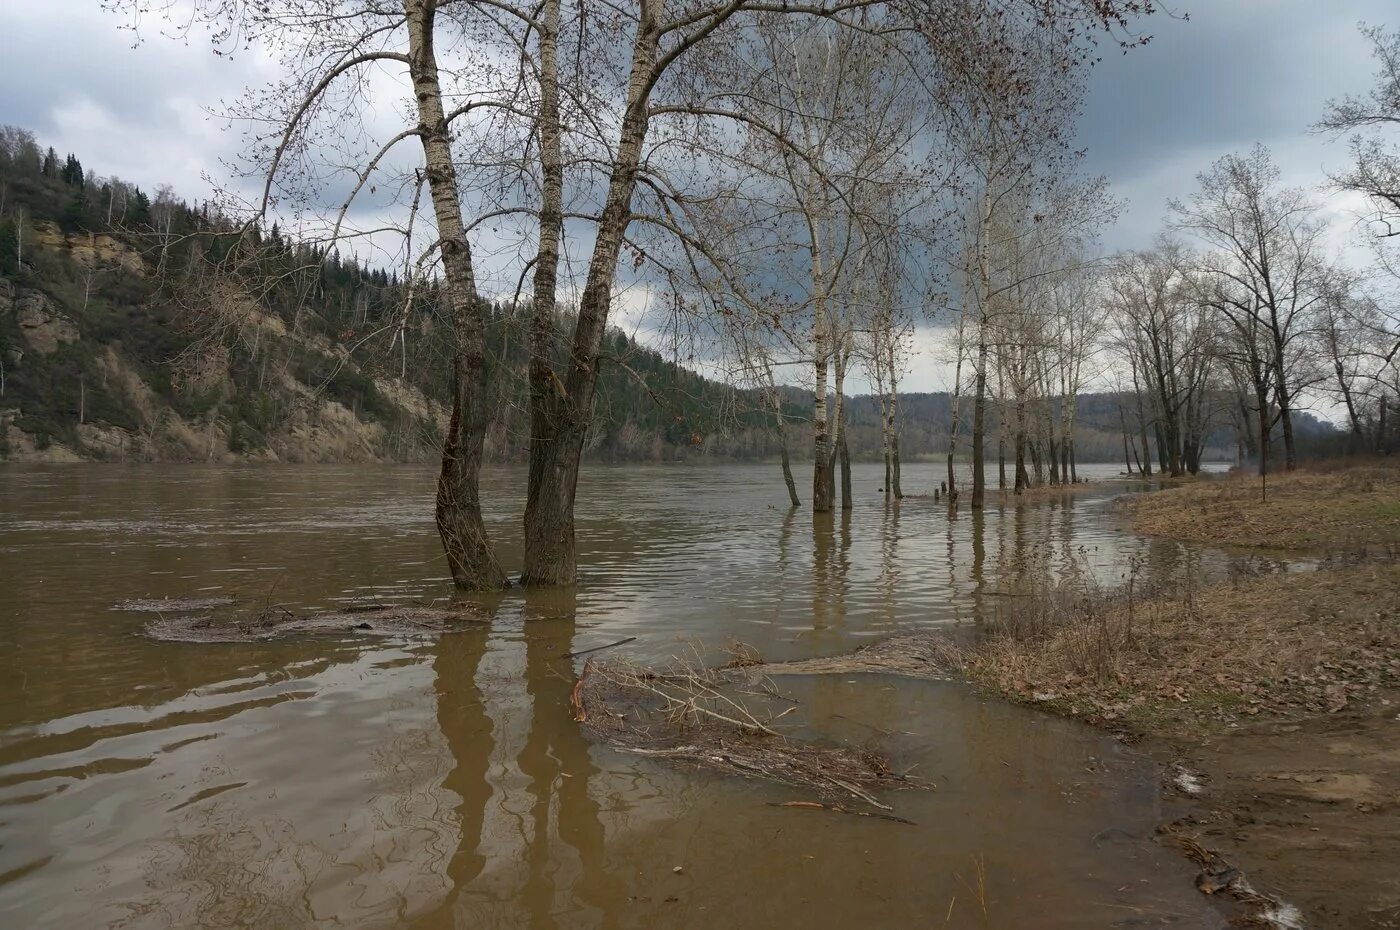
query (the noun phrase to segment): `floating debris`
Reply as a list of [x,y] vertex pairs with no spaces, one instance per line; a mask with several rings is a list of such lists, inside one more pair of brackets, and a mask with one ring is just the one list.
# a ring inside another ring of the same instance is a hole
[[1188,857],[1202,868],[1195,881],[1196,887],[1205,895],[1224,893],[1252,909],[1248,918],[1278,930],[1303,930],[1304,922],[1298,909],[1274,896],[1256,891],[1243,872],[1214,850],[1208,849],[1192,838],[1170,828],[1162,831],[1166,837],[1181,846]]
[[[144,625],[143,634],[158,641],[193,643],[239,643],[260,642],[287,636],[356,632],[383,635],[421,634],[438,635],[480,623],[483,619],[469,607],[457,606],[443,607],[408,605],[355,605],[330,611],[295,612],[282,605],[266,604],[254,608],[228,599],[218,599],[216,604],[171,600],[159,602],[180,607],[145,611],[159,614]],[[119,606],[113,609],[137,610],[128,606]]]
[[1204,793],[1205,788],[1202,776],[1188,769],[1181,762],[1171,763],[1167,770],[1167,782],[1178,791],[1188,796],[1197,797]]
[[835,656],[765,664],[746,663],[745,667],[753,668],[765,675],[801,675],[826,674],[883,673],[938,680],[945,680],[954,676],[961,667],[959,649],[945,634],[910,633],[896,635],[880,641],[862,646],[850,653]]
[[236,601],[230,597],[192,597],[188,598],[149,598],[127,599],[113,604],[111,609],[119,611],[147,613],[187,613],[206,610],[233,605]]
[[[796,739],[775,729],[784,712],[760,715],[740,700],[727,671],[675,659],[666,667],[654,670],[620,659],[602,662],[589,659],[570,696],[575,718],[589,734],[622,752],[692,764],[726,774],[764,779],[811,790],[823,797],[855,799],[881,811],[892,811],[872,793],[882,789],[931,788],[927,782],[893,771],[888,759],[874,750],[824,745]],[[790,704],[771,687],[762,692],[742,692]],[[826,808],[847,812],[839,803]]]

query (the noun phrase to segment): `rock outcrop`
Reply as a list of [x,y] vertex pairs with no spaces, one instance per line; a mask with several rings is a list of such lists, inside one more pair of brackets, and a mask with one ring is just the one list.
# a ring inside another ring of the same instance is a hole
[[20,291],[8,300],[10,310],[14,315],[23,341],[32,351],[46,356],[57,350],[60,345],[75,342],[79,336],[77,325],[65,314],[56,308],[46,295],[36,291]]

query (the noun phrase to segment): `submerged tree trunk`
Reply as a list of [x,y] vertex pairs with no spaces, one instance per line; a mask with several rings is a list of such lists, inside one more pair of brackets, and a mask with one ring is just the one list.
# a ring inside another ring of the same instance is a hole
[[799,507],[800,503],[792,470],[789,451],[787,424],[782,408],[781,398],[774,383],[771,369],[765,357],[763,365],[765,379],[763,394],[769,405],[775,421],[775,430],[779,444],[782,473],[792,507]]
[[880,404],[881,444],[881,450],[884,469],[884,478],[881,489],[885,497],[889,498],[892,494],[892,470],[888,407],[888,395],[885,389],[882,374],[877,366],[876,371],[876,386]]
[[840,500],[842,509],[847,510],[853,506],[849,451],[847,437],[846,411],[844,401],[844,384],[849,351],[844,343],[850,336],[843,334],[836,347],[834,363],[835,371],[836,404],[835,415],[836,439],[833,455],[840,468]]
[[780,439],[780,444],[781,465],[785,483],[788,491],[791,506],[795,508],[800,506],[800,500],[796,489],[796,485],[791,467],[785,431]]
[[792,507],[799,507],[800,503],[791,466],[786,423],[786,419],[781,408],[781,400],[777,395],[776,389],[770,389],[770,397],[775,419],[780,451],[782,473]]
[[1030,485],[1030,481],[1026,466],[1026,443],[1024,402],[1018,399],[1015,406],[1015,416],[1013,437],[1015,458],[1015,491],[1018,493]]
[[477,298],[471,252],[465,232],[433,40],[434,6],[421,0],[406,0],[405,9],[409,46],[409,72],[418,106],[421,140],[425,158],[425,170],[437,228],[443,271],[443,294],[451,317],[452,355],[452,402],[436,495],[435,518],[455,588],[462,590],[495,590],[510,586],[486,533],[480,507],[479,477],[490,410],[490,374],[486,355],[484,313]]
[[998,463],[999,489],[1004,490],[1007,485],[1006,455],[1005,444],[1006,446],[1004,423],[1000,422],[1001,418],[999,416],[998,435]]
[[893,345],[891,345],[889,363],[890,398],[888,415],[892,468],[893,497],[897,500],[902,499],[898,428],[898,378],[896,372]]
[[847,438],[843,428],[838,441],[839,462],[841,474],[841,509],[846,510],[853,508],[853,498],[851,468],[851,463]]
[[1142,448],[1142,456],[1139,462],[1139,470],[1145,476],[1150,476],[1153,472],[1151,460],[1151,446],[1148,437],[1147,425],[1144,421],[1140,402],[1139,404],[1139,416],[1140,436]]
[[1133,474],[1133,466],[1129,450],[1129,432],[1126,425],[1126,419],[1120,403],[1119,409],[1120,415],[1120,426],[1122,434],[1125,460],[1125,470],[1128,475]]
[[831,474],[831,442],[829,433],[827,393],[827,360],[823,356],[815,364],[816,388],[814,393],[813,478],[812,500],[814,513],[830,512],[833,508],[834,485]]
[[975,368],[974,410],[973,423],[972,460],[973,485],[971,507],[975,510],[983,509],[985,493],[985,437],[987,338],[985,322],[979,327],[978,348],[978,356]]
[[[559,116],[557,58],[560,0],[544,0],[539,33],[540,91],[538,127],[542,190],[539,218],[539,245],[534,269],[529,368],[531,431],[524,530],[526,541],[525,563],[522,579],[523,584],[568,583],[572,578],[572,495],[565,496],[557,486],[561,480],[558,444],[549,441],[569,402],[553,364],[558,261],[563,228],[562,198],[563,170]],[[571,512],[562,521],[556,510],[565,505]],[[562,567],[545,564],[551,559],[563,559]]]
[[538,456],[527,506],[524,583],[535,585],[568,585],[577,579],[574,507],[581,456],[591,413],[614,281],[624,234],[631,217],[631,201],[647,127],[650,90],[655,81],[656,55],[661,33],[658,4],[644,1],[635,33],[627,94],[607,191],[599,219],[585,285],[580,300],[565,378],[548,415],[537,418],[541,432],[531,436],[532,461]]
[[946,462],[947,481],[947,488],[950,494],[954,491],[956,486],[954,465],[958,434],[961,427],[960,415],[961,405],[962,334],[962,328],[960,323],[958,350],[958,359],[955,369],[955,381],[951,401],[951,421]]

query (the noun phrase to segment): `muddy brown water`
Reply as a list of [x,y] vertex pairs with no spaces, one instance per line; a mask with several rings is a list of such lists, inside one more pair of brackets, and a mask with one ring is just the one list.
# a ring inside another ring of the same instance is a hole
[[[411,467],[68,467],[0,469],[0,916],[4,927],[864,927],[1061,928],[1221,926],[1182,857],[1152,840],[1162,801],[1154,763],[1093,729],[981,696],[961,684],[863,676],[783,679],[801,710],[783,721],[812,736],[879,747],[938,787],[886,797],[914,826],[782,806],[803,792],[679,768],[589,744],[569,717],[568,694],[579,664],[561,654],[636,636],[623,650],[644,662],[742,639],[773,660],[839,653],[895,631],[973,625],[1014,564],[1033,556],[1057,571],[1073,562],[1111,581],[1129,572],[1217,570],[1226,557],[1131,535],[1110,508],[1122,484],[954,517],[926,498],[885,505],[876,467],[857,467],[855,511],[816,526],[809,511],[788,512],[775,467],[716,465],[587,469],[580,493],[580,561],[587,576],[576,593],[510,593],[487,602],[491,623],[437,639],[339,634],[242,645],[157,644],[138,635],[144,616],[110,609],[124,598],[240,596],[312,609],[378,598],[424,601],[450,593],[431,520],[432,471]],[[491,528],[507,565],[517,566],[522,473],[500,469],[485,476]],[[907,464],[905,487],[931,488],[937,468]]]

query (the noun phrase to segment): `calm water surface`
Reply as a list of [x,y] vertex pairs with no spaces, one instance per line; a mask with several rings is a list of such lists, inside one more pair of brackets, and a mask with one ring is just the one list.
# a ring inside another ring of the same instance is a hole
[[[841,652],[896,631],[973,624],[1017,565],[1077,566],[1112,582],[1138,564],[1146,572],[1219,571],[1228,557],[1128,534],[1110,506],[1124,484],[955,516],[926,498],[886,505],[876,467],[857,467],[855,511],[815,525],[809,511],[788,512],[777,468],[758,466],[588,468],[580,492],[580,590],[569,594],[512,592],[490,602],[491,624],[440,638],[311,637],[260,645],[164,645],[139,636],[143,615],[110,609],[121,599],[231,595],[311,608],[376,597],[425,601],[450,594],[431,518],[432,471],[386,466],[264,468],[116,467],[0,468],[0,925],[8,927],[942,927],[993,928],[1210,927],[1222,924],[1191,885],[1186,860],[1151,842],[1160,799],[1152,765],[1091,729],[981,697],[959,684],[866,676],[783,679],[802,709],[786,721],[830,739],[878,746],[938,786],[888,798],[915,826],[773,806],[803,792],[681,769],[589,744],[569,717],[568,696],[579,662],[560,655],[634,635],[626,650],[643,661],[743,640],[775,660]],[[501,469],[486,476],[490,528],[508,566],[517,567],[523,473]],[[937,483],[936,466],[906,465],[905,487],[916,492]]]

